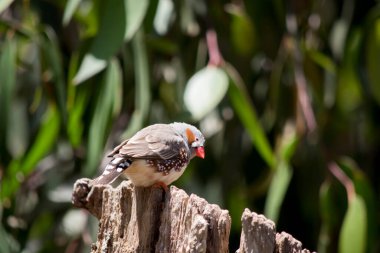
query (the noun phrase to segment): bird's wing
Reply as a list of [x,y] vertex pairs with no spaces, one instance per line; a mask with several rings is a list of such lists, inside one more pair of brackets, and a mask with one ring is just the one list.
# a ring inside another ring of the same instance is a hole
[[141,130],[137,133],[124,144],[119,147],[118,152],[122,156],[130,158],[162,159],[168,159],[172,158],[176,156],[180,153],[180,149],[185,147],[185,142],[183,138],[171,127],[167,125],[161,124],[156,124]]
[[126,140],[125,140],[120,144],[113,149],[113,151],[108,154],[107,153],[107,157],[112,157],[116,154],[118,154],[120,149],[130,140],[128,139]]

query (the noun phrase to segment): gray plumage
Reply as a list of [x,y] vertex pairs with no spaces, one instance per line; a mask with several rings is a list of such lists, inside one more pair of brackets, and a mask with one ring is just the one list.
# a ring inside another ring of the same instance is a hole
[[[110,183],[123,173],[136,185],[146,186],[160,182],[168,184],[175,180],[181,175],[191,159],[197,155],[197,149],[202,149],[202,153],[205,140],[201,132],[194,126],[184,123],[173,123],[171,124],[155,124],[142,129],[129,139],[125,140],[112,151],[108,156],[113,158],[106,167],[102,175],[95,179],[92,184],[105,184]],[[172,171],[176,174],[171,175]]]

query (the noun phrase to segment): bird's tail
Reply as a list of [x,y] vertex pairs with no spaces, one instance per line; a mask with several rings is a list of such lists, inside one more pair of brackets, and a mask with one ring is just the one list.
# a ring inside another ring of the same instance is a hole
[[110,184],[111,183],[119,177],[132,163],[131,159],[127,159],[120,157],[114,157],[108,164],[105,168],[102,174],[98,177],[94,179],[93,178],[92,185],[106,184]]

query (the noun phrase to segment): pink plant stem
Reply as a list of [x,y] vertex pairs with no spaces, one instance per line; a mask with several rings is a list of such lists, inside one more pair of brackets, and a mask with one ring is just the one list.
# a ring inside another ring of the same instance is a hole
[[287,28],[291,36],[290,41],[292,45],[290,48],[292,49],[294,57],[294,69],[295,81],[298,93],[298,98],[301,108],[302,112],[304,116],[307,127],[310,132],[314,132],[317,127],[315,116],[312,108],[309,96],[307,92],[307,81],[303,70],[302,63],[303,59],[302,58],[301,47],[299,42],[297,38],[297,30],[298,30],[296,17],[292,14],[288,14],[286,18],[286,22]]
[[207,46],[209,54],[209,61],[208,65],[215,66],[220,66],[223,62],[223,58],[219,50],[217,38],[217,34],[216,34],[215,30],[208,30],[206,33],[206,38]]
[[351,202],[353,198],[355,195],[355,190],[354,185],[352,181],[342,170],[335,162],[330,162],[328,165],[328,167],[330,171],[343,185],[346,189],[347,193],[348,202]]
[[[310,132],[314,132],[317,126],[315,116],[313,111],[311,105],[309,97],[307,93],[306,84],[306,79],[300,66],[296,66],[295,69],[295,78],[296,84],[298,88],[298,97],[303,114],[304,115],[306,124]],[[295,64],[298,65],[298,63]]]

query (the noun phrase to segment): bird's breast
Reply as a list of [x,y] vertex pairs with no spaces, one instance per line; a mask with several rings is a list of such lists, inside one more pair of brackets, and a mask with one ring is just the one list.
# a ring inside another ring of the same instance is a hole
[[[126,169],[124,173],[132,182],[136,186],[147,187],[159,182],[165,183],[167,186],[176,180],[182,175],[184,171],[187,166],[187,162],[183,161],[184,162],[177,161],[177,163],[173,162],[169,160],[151,160],[139,159],[132,162],[131,166]],[[165,164],[161,161],[167,161]]]

